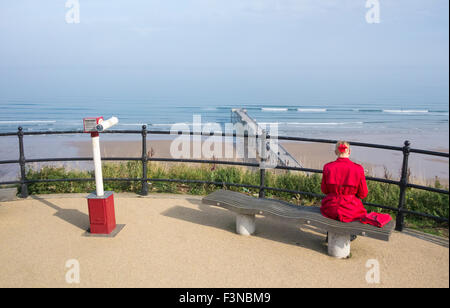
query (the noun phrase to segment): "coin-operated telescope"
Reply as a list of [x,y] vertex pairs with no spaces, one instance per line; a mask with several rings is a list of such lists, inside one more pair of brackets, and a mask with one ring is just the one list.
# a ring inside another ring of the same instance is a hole
[[87,197],[88,201],[90,228],[89,232],[92,234],[111,234],[116,228],[113,191],[104,191],[101,160],[99,136],[99,132],[103,132],[115,125],[119,122],[117,117],[112,117],[108,120],[104,120],[103,117],[96,117],[94,118],[84,118],[83,121],[84,132],[91,134],[93,154],[96,188],[96,192],[91,194]]

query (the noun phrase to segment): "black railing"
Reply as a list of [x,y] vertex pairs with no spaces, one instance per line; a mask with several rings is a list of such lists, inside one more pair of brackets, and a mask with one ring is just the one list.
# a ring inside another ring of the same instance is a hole
[[[103,132],[107,134],[141,134],[142,152],[141,157],[106,157],[101,159],[107,161],[142,161],[142,178],[104,178],[104,181],[130,181],[141,182],[141,195],[148,195],[148,182],[169,182],[191,184],[204,184],[222,186],[250,188],[258,190],[260,198],[265,198],[265,191],[273,191],[304,195],[321,199],[325,195],[309,192],[284,189],[265,186],[266,169],[260,168],[260,185],[252,185],[233,183],[197,180],[175,179],[159,179],[147,177],[147,165],[149,161],[210,164],[242,166],[259,168],[261,164],[248,162],[189,159],[161,158],[148,157],[147,148],[147,135],[174,135],[169,131],[151,131],[144,125],[141,130],[114,130]],[[396,230],[402,231],[404,227],[404,221],[405,215],[414,215],[432,219],[438,222],[448,222],[448,217],[443,217],[407,210],[406,203],[406,189],[411,188],[449,195],[449,190],[408,183],[408,161],[410,153],[414,153],[449,158],[449,153],[438,152],[411,148],[409,141],[405,141],[403,147],[355,142],[350,142],[352,146],[366,147],[397,151],[401,151],[403,155],[400,181],[374,177],[366,177],[367,181],[372,181],[396,185],[400,188],[398,207],[363,202],[364,205],[376,207],[393,211],[397,213]],[[28,184],[36,183],[96,181],[94,178],[48,179],[31,180],[26,178],[26,164],[37,162],[91,161],[92,157],[52,158],[26,159],[24,151],[24,135],[47,135],[78,134],[85,133],[79,130],[71,131],[31,132],[24,132],[20,126],[16,133],[0,133],[0,137],[5,136],[17,136],[19,140],[19,160],[2,160],[0,164],[20,164],[20,180],[0,182],[0,185],[19,184],[21,188],[21,197],[25,199],[28,195]],[[337,140],[303,138],[299,137],[277,136],[278,140],[334,144]],[[274,169],[306,172],[311,173],[322,173],[322,170],[315,169],[284,166],[278,166]],[[262,136],[250,136],[246,133],[241,135],[223,133],[218,136],[245,138],[253,137],[259,138]],[[214,133],[208,134],[189,132],[179,132],[176,134],[210,136]],[[263,137],[270,139],[269,134]]]

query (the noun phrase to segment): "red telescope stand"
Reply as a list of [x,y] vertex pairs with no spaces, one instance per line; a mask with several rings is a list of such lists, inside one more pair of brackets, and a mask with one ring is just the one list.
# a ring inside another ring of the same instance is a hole
[[114,196],[112,191],[105,191],[104,195],[99,197],[94,192],[87,197],[88,201],[89,216],[90,224],[90,228],[89,232],[93,234],[111,234],[116,227],[115,213],[114,206]]
[[103,191],[103,181],[101,161],[99,135],[99,131],[103,131],[118,123],[118,119],[114,117],[104,122],[103,117],[98,117],[96,118],[85,118],[83,121],[84,127],[84,131],[91,134],[96,187],[96,192],[91,194],[87,197],[88,203],[90,228],[85,235],[100,236],[114,236],[122,229],[124,225],[116,225],[114,205],[114,196],[112,191]]

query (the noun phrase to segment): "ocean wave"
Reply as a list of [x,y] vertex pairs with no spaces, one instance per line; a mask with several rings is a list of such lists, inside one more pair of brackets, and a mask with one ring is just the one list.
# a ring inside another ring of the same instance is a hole
[[297,108],[297,111],[300,112],[325,112],[328,110],[325,108]]
[[151,123],[153,124],[148,124],[149,126],[162,127],[170,127],[174,125],[185,125],[190,126],[193,124],[191,123],[157,123],[155,124]]
[[381,109],[363,109],[355,108],[357,109],[353,109],[353,111],[358,112],[383,112],[383,110]]
[[388,113],[427,113],[430,111],[425,109],[421,110],[417,110],[413,109],[408,110],[398,109],[383,109],[383,112]]
[[309,125],[313,126],[330,125],[361,125],[365,123],[361,121],[356,121],[354,122],[267,122],[259,123],[257,124],[264,125],[279,125],[292,126]]
[[261,108],[262,111],[271,112],[284,112],[288,111],[288,108],[272,108],[265,107]]
[[23,121],[17,120],[19,121],[0,121],[0,124],[31,124],[48,123],[56,123],[56,121],[52,120],[27,120]]
[[[257,123],[261,126],[269,126],[273,125],[286,126],[328,126],[351,125],[362,125],[366,122],[360,121],[350,121],[348,122],[259,122]],[[175,125],[185,125],[191,128],[192,124],[192,123],[158,123],[154,124],[148,124],[149,126],[160,127],[171,127]],[[206,125],[208,123],[202,123],[202,125]]]
[[449,114],[449,112],[447,111],[430,111],[430,114],[433,114],[441,116],[448,116]]
[[355,112],[368,113],[386,113],[405,114],[421,114],[430,113],[428,114],[434,113],[429,110],[425,109],[367,109],[355,108],[351,110]]
[[152,124],[154,123],[148,125],[153,126],[171,126],[174,124],[167,124],[169,123],[163,124],[165,123],[157,124]]

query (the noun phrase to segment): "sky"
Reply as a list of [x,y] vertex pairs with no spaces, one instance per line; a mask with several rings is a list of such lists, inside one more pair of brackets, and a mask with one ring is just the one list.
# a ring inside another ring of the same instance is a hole
[[189,101],[210,97],[242,98],[255,101],[262,100],[287,104],[300,100],[339,102],[350,100],[420,102],[429,101],[448,105],[449,43],[449,0],[380,0],[380,23],[366,23],[366,0],[84,0],[80,0],[80,23],[66,23],[65,0],[6,0],[0,2],[0,99],[39,97],[93,96],[98,97],[135,97],[144,98],[158,96]]

